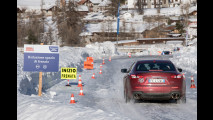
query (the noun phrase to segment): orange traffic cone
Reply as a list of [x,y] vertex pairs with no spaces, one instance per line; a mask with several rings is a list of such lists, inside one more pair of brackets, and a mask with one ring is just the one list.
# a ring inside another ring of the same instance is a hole
[[78,86],[76,87],[82,87],[82,83],[81,76],[80,74],[79,77]]
[[159,53],[159,56],[161,56],[161,53]]
[[74,94],[71,95],[70,104],[74,104],[75,102],[74,98]]
[[190,88],[196,88],[194,81],[193,76],[191,76],[191,84]]
[[83,87],[81,87],[80,91],[79,96],[84,96],[83,91]]
[[103,57],[103,61],[102,64],[104,65],[105,64],[104,59]]
[[102,70],[101,68],[99,74],[102,74]]
[[102,64],[100,64],[100,68],[102,68]]
[[110,55],[109,60],[111,63],[111,57]]
[[92,78],[93,79],[95,79],[95,73],[93,73]]

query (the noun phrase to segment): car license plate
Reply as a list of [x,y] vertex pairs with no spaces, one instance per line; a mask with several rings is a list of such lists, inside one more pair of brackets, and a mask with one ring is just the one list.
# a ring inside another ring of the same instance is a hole
[[165,83],[165,79],[149,79],[149,83]]

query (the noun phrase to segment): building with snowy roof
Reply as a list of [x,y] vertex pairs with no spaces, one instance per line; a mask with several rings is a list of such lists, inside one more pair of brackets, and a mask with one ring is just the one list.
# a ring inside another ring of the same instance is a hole
[[[188,2],[190,4],[196,4],[197,2],[197,0],[160,0],[162,1],[156,0],[143,0],[141,1],[143,6],[145,7],[143,8],[156,8],[160,6],[161,8],[176,7],[180,5],[181,4]],[[138,0],[127,0],[127,2],[125,3],[128,9],[131,9],[136,8]]]

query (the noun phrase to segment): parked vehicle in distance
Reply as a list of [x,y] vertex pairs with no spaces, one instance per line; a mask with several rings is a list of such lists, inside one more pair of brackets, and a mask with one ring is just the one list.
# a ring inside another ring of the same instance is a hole
[[161,55],[170,55],[173,54],[169,51],[162,51]]
[[121,70],[122,73],[128,73],[123,77],[124,97],[126,102],[128,102],[132,99],[139,100],[137,99],[148,100],[170,100],[174,99],[176,102],[181,103],[179,102],[185,103],[186,101],[186,83],[184,79],[183,80],[183,75],[181,74],[182,70],[181,68],[176,68],[173,63],[169,60],[139,60],[141,61],[134,62],[131,67],[127,70],[126,68]]

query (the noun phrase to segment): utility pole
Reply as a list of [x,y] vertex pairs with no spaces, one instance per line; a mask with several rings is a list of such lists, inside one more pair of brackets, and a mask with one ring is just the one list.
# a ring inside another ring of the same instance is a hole
[[119,12],[120,2],[119,0],[118,8],[117,21],[117,47],[118,45],[118,41],[119,29],[119,22],[120,18],[119,17]]

